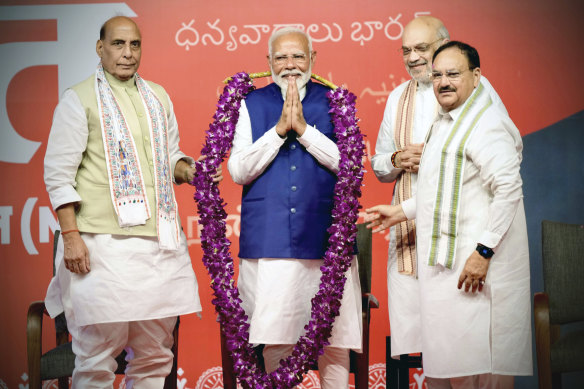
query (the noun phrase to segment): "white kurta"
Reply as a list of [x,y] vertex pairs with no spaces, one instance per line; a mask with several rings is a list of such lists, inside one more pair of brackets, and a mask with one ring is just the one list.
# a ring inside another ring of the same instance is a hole
[[[63,246],[61,241],[57,252],[55,276],[50,283],[45,301],[49,313],[54,317],[65,310],[70,328],[97,323],[156,319],[201,311],[197,283],[190,260],[185,235],[181,234],[179,251],[159,250],[157,237],[81,233],[89,251],[91,271],[86,275],[74,274],[66,269],[63,262]],[[87,121],[84,108],[74,90],[67,90],[57,106],[50,139],[47,146],[47,156],[45,163],[45,179],[53,208],[72,202],[83,201],[75,190],[76,164],[70,162],[72,158],[80,162],[87,143]],[[178,130],[174,114],[170,112],[168,118],[169,145],[173,170],[176,161],[185,155],[178,149]],[[67,153],[59,152],[67,149]],[[92,204],[82,204],[87,207]]]
[[[407,217],[416,218],[422,340],[425,374],[430,377],[443,378],[488,373],[510,375],[532,375],[530,292],[530,278],[527,233],[522,198],[522,183],[519,171],[521,159],[522,141],[518,130],[506,114],[493,105],[485,111],[467,143],[465,150],[466,162],[464,167],[455,263],[452,269],[427,265],[442,145],[462,107],[445,114],[441,114],[433,126],[421,160],[417,196],[401,204]],[[465,263],[479,242],[494,249],[483,291],[473,294],[457,289],[458,278]]]
[[[310,318],[311,300],[318,289],[323,259],[303,260],[290,258],[284,259],[263,258],[259,259],[242,259],[240,261],[238,286],[246,313],[250,319],[250,342],[268,344],[296,344]],[[228,168],[231,176],[236,183],[243,185],[250,183],[261,174],[276,156],[285,140],[279,137],[274,127],[253,143],[250,117],[244,100],[241,107]],[[331,346],[360,350],[362,329],[361,316],[361,292],[356,257],[346,275],[347,279],[345,286],[340,314],[335,321],[332,335],[329,341]],[[334,172],[338,171],[339,152],[336,144],[309,124],[303,136],[296,139],[322,164]],[[301,99],[305,93],[304,88],[300,92]]]
[[[390,232],[390,239],[388,251],[387,273],[388,307],[391,336],[391,356],[421,352],[420,305],[418,280],[412,276],[397,273],[397,261],[395,227],[391,227]],[[371,162],[374,173],[381,182],[394,182],[404,169],[395,169],[391,163],[391,154],[397,150],[394,133],[399,100],[407,86],[409,81],[405,81],[390,93],[386,106],[377,139],[375,153]],[[431,84],[418,83],[415,98],[415,107],[412,134],[412,143],[416,144],[424,142],[425,137],[435,118],[439,107]],[[481,82],[493,100],[494,104],[499,106],[506,113],[505,107],[494,89],[485,77],[481,77]],[[416,195],[418,176],[414,172],[411,176],[411,189],[412,197]],[[392,203],[396,200],[394,195]]]

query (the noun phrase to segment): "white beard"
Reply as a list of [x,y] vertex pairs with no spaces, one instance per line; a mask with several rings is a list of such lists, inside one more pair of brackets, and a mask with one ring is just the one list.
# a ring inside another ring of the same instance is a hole
[[311,65],[308,70],[304,73],[298,70],[294,70],[290,71],[284,70],[277,75],[273,72],[273,68],[271,68],[273,81],[281,88],[282,93],[284,100],[287,93],[288,81],[284,76],[291,74],[297,74],[302,76],[295,79],[298,91],[302,90],[310,79],[312,73],[311,70]]

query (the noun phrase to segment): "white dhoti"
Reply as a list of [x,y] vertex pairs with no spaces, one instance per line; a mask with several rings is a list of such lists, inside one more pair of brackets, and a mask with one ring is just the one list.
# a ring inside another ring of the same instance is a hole
[[179,315],[201,311],[197,283],[189,257],[185,235],[181,235],[181,245],[178,252],[159,250],[157,237],[144,237],[81,233],[82,237],[89,251],[90,272],[86,274],[75,274],[66,269],[63,260],[64,244],[59,240],[56,259],[56,274],[49,286],[44,303],[52,318],[64,311],[73,341],[73,350],[76,355],[76,366],[73,379],[74,387],[85,388],[111,387],[114,378],[113,372],[116,368],[115,358],[125,347],[129,354],[126,382],[136,388],[159,388],[170,371],[172,363],[173,328]]
[[176,317],[142,321],[106,323],[83,326],[78,328],[79,337],[74,337],[72,343],[73,351],[76,355],[75,366],[72,379],[72,388],[94,389],[111,388],[115,379],[114,371],[118,367],[114,358],[125,348],[127,352],[126,359],[128,363],[125,373],[126,388],[141,389],[159,389],[163,387],[164,382],[172,367],[173,355],[170,349],[173,344],[172,331],[176,322]]
[[[264,352],[267,371],[276,370],[280,360],[290,355],[294,345],[305,331],[304,326],[309,322],[311,315],[311,300],[319,289],[322,260],[272,259],[242,259],[240,262],[238,284],[244,310],[250,319],[250,343],[267,345]],[[349,349],[360,352],[362,345],[361,292],[356,256],[354,257],[350,269],[345,273],[346,279],[339,316],[335,320],[329,346],[325,347],[325,354],[319,358],[318,364],[321,377],[321,387],[339,389],[348,387]]]
[[422,351],[421,338],[420,297],[420,288],[418,279],[412,275],[403,274],[398,272],[398,260],[396,251],[395,236],[395,227],[390,230],[390,237],[387,272],[388,308],[390,323],[391,347],[391,357],[397,357],[402,354],[409,354],[418,353]]

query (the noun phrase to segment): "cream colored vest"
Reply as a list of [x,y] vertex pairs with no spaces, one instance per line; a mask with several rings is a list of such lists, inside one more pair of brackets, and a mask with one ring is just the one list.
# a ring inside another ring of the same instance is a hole
[[[110,193],[98,108],[94,86],[95,76],[93,75],[84,81],[72,87],[79,97],[86,114],[88,125],[88,138],[87,147],[83,155],[76,177],[76,190],[82,199],[77,211],[77,222],[79,230],[84,232],[129,235],[156,236],[155,216],[148,219],[145,225],[121,228],[118,224],[117,216],[114,210]],[[152,150],[147,115],[133,78],[127,81],[120,81],[106,72],[106,76],[129,127],[135,143],[146,188],[151,215],[156,215],[156,203],[153,174],[154,170]],[[169,100],[163,88],[155,83],[147,82],[151,87],[164,106],[168,117],[169,111]]]

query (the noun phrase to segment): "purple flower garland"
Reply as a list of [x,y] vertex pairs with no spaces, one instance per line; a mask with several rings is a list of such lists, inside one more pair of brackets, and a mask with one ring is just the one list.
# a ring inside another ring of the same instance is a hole
[[193,183],[196,187],[195,197],[202,226],[201,238],[204,264],[209,272],[215,297],[212,301],[227,339],[227,346],[232,354],[236,376],[250,388],[291,388],[301,383],[304,375],[323,352],[324,346],[328,345],[334,320],[339,313],[346,278],[344,274],[350,267],[353,255],[353,243],[356,238],[356,223],[360,206],[358,200],[361,195],[361,185],[364,172],[362,164],[364,149],[363,137],[357,125],[358,120],[355,115],[355,95],[344,89],[338,88],[327,93],[340,155],[338,178],[334,191],[334,202],[328,249],[325,254],[319,290],[312,300],[311,318],[291,355],[283,361],[278,369],[268,375],[258,365],[256,354],[249,342],[249,326],[233,277],[234,273],[233,260],[229,250],[230,242],[226,237],[226,214],[218,186],[212,182],[211,174],[218,168],[231,148],[242,99],[255,88],[248,74],[243,72],[234,75],[225,88],[218,102],[214,120],[207,132],[206,142],[201,153],[207,158],[198,162]]

